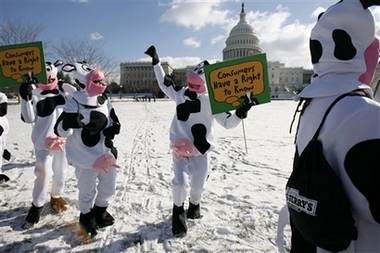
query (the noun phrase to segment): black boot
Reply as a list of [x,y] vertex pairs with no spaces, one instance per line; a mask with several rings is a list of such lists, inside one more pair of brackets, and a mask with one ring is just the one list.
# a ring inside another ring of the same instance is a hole
[[113,217],[106,211],[107,207],[101,207],[94,205],[93,209],[92,210],[93,213],[95,218],[95,223],[98,228],[102,228],[113,225],[115,221]]
[[200,204],[195,205],[190,202],[189,205],[189,207],[187,213],[187,218],[192,219],[199,219],[201,218],[200,209]]
[[22,226],[22,228],[26,229],[30,228],[34,226],[34,224],[38,223],[40,220],[41,215],[43,208],[43,206],[39,207],[36,207],[32,202],[32,206],[29,210],[29,212],[27,216],[26,217],[26,221]]
[[185,213],[183,205],[178,207],[179,206],[173,205],[172,224],[172,232],[174,236],[184,236],[187,232],[187,228],[185,216]]
[[81,228],[80,235],[84,237],[85,240],[87,240],[96,236],[97,234],[97,232],[95,228],[95,219],[93,214],[91,210],[90,212],[86,213],[87,214],[80,213],[79,222],[79,224]]
[[23,227],[27,228],[33,226],[34,224],[39,222],[40,218],[40,216],[43,210],[43,206],[39,207],[36,207],[32,202],[32,206],[30,209],[26,218],[26,222]]
[[7,182],[8,180],[9,182],[10,178],[4,174],[0,174],[0,182],[3,181]]

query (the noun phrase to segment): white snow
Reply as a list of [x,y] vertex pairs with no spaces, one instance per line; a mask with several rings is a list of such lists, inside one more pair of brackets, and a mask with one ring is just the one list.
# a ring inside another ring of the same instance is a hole
[[[76,180],[73,167],[69,167],[64,197],[69,205],[69,210],[60,214],[54,214],[47,201],[39,223],[27,230],[21,228],[31,204],[34,176],[33,171],[35,162],[33,148],[30,138],[32,126],[21,121],[20,116],[20,105],[10,105],[7,116],[11,127],[6,146],[13,156],[10,162],[4,161],[3,172],[12,180],[0,183],[0,252],[256,252],[277,252],[276,239],[278,215],[285,202],[285,185],[292,168],[294,148],[293,144],[296,125],[290,135],[289,129],[297,103],[290,101],[277,101],[253,107],[244,122],[247,151],[245,146],[242,124],[234,129],[226,130],[215,122],[215,140],[217,148],[211,155],[211,171],[201,207],[202,220],[188,220],[188,234],[183,238],[173,238],[171,232],[171,216],[172,208],[171,181],[172,177],[171,158],[168,139],[170,123],[176,107],[172,101],[142,102],[118,102],[113,103],[122,125],[122,132],[114,139],[119,152],[118,164],[122,167],[118,170],[117,191],[108,209],[117,221],[114,225],[101,231],[92,243],[81,245],[76,242],[77,223],[79,215],[77,208],[77,193]],[[290,240],[290,227],[285,226],[285,249],[289,252]]]

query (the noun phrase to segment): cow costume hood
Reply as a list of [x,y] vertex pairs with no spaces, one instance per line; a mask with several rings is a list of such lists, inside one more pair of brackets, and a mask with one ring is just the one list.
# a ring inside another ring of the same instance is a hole
[[201,62],[194,68],[193,72],[190,72],[187,76],[188,89],[193,92],[197,92],[195,93],[200,94],[206,93],[206,86],[204,70],[204,66],[209,65],[208,61],[205,60]]
[[85,62],[76,62],[73,64],[66,64],[62,69],[63,71],[68,72],[72,72],[75,81],[83,90],[86,94],[91,97],[94,96],[98,96],[102,94],[108,86],[104,82],[104,74],[101,70],[93,69]]
[[72,74],[75,81],[81,88],[81,90],[73,94],[74,99],[81,104],[96,107],[104,104],[105,100],[105,96],[103,94],[107,88],[107,84],[103,82],[104,78],[104,74],[101,70],[93,69],[85,62],[76,62],[73,64],[65,64],[62,68],[63,71],[68,72]]
[[364,90],[369,97],[372,97],[372,91],[369,85],[372,81],[377,64],[380,50],[379,39],[375,34],[375,25],[373,13],[367,8],[374,5],[380,5],[380,0],[343,0],[331,6],[323,13],[319,15],[318,20],[311,32],[310,41],[310,51],[314,72],[311,82],[296,98],[305,97],[320,97],[337,95],[349,92],[358,89]]
[[38,83],[37,86],[42,90],[46,90],[50,91],[56,89],[58,85],[58,76],[57,78],[58,71],[57,67],[63,64],[64,63],[60,60],[57,60],[54,64],[50,62],[46,62],[45,65],[46,69],[46,73],[48,82],[46,83]]

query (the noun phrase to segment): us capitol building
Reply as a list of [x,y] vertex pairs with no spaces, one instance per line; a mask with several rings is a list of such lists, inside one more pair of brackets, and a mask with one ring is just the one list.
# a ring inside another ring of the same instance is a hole
[[[301,67],[287,67],[282,63],[278,61],[268,61],[267,63],[269,84],[271,92],[271,99],[292,99],[293,96],[304,88],[308,84],[313,73],[313,70],[308,70]],[[246,14],[244,10],[244,2],[240,14],[240,21],[232,28],[226,41],[226,45],[223,51],[223,61],[264,53],[259,44],[259,40],[253,27],[246,22]],[[125,62],[120,64],[120,84],[127,92],[136,93],[148,93],[158,97],[160,90],[153,72],[151,62]],[[186,78],[186,74],[193,70],[194,66],[190,66],[180,69],[174,69],[166,62],[162,62],[163,69],[167,75],[171,76],[177,85],[187,86]],[[379,70],[375,79],[376,81],[379,77]]]

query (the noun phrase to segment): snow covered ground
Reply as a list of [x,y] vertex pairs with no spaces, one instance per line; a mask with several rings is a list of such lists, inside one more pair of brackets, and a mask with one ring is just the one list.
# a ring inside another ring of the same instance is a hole
[[[9,162],[4,161],[3,172],[12,179],[0,184],[0,252],[250,252],[278,252],[275,242],[277,229],[278,214],[285,202],[285,194],[284,190],[287,178],[290,174],[294,149],[293,145],[295,126],[291,135],[289,130],[296,104],[292,101],[277,101],[253,107],[244,123],[247,151],[246,150],[242,125],[230,130],[225,130],[216,123],[215,128],[215,141],[218,149],[211,154],[211,171],[201,208],[203,218],[199,220],[188,220],[189,231],[185,238],[173,238],[171,234],[171,213],[172,209],[171,188],[172,171],[168,137],[170,124],[175,108],[174,103],[170,101],[144,102],[114,102],[114,106],[122,125],[122,133],[116,137],[115,143],[119,151],[118,163],[121,167],[118,174],[116,194],[108,210],[116,218],[116,224],[100,232],[93,243],[81,245],[76,242],[77,222],[79,215],[77,208],[77,193],[76,180],[73,167],[69,167],[65,196],[70,208],[66,212],[56,215],[52,211],[47,202],[40,222],[27,231],[21,228],[31,204],[34,177],[33,170],[35,161],[30,136],[32,126],[22,122],[20,118],[20,105],[10,105],[7,117],[11,127],[7,145],[14,158]],[[290,230],[288,225],[285,229],[285,248],[289,250],[290,240]]]

